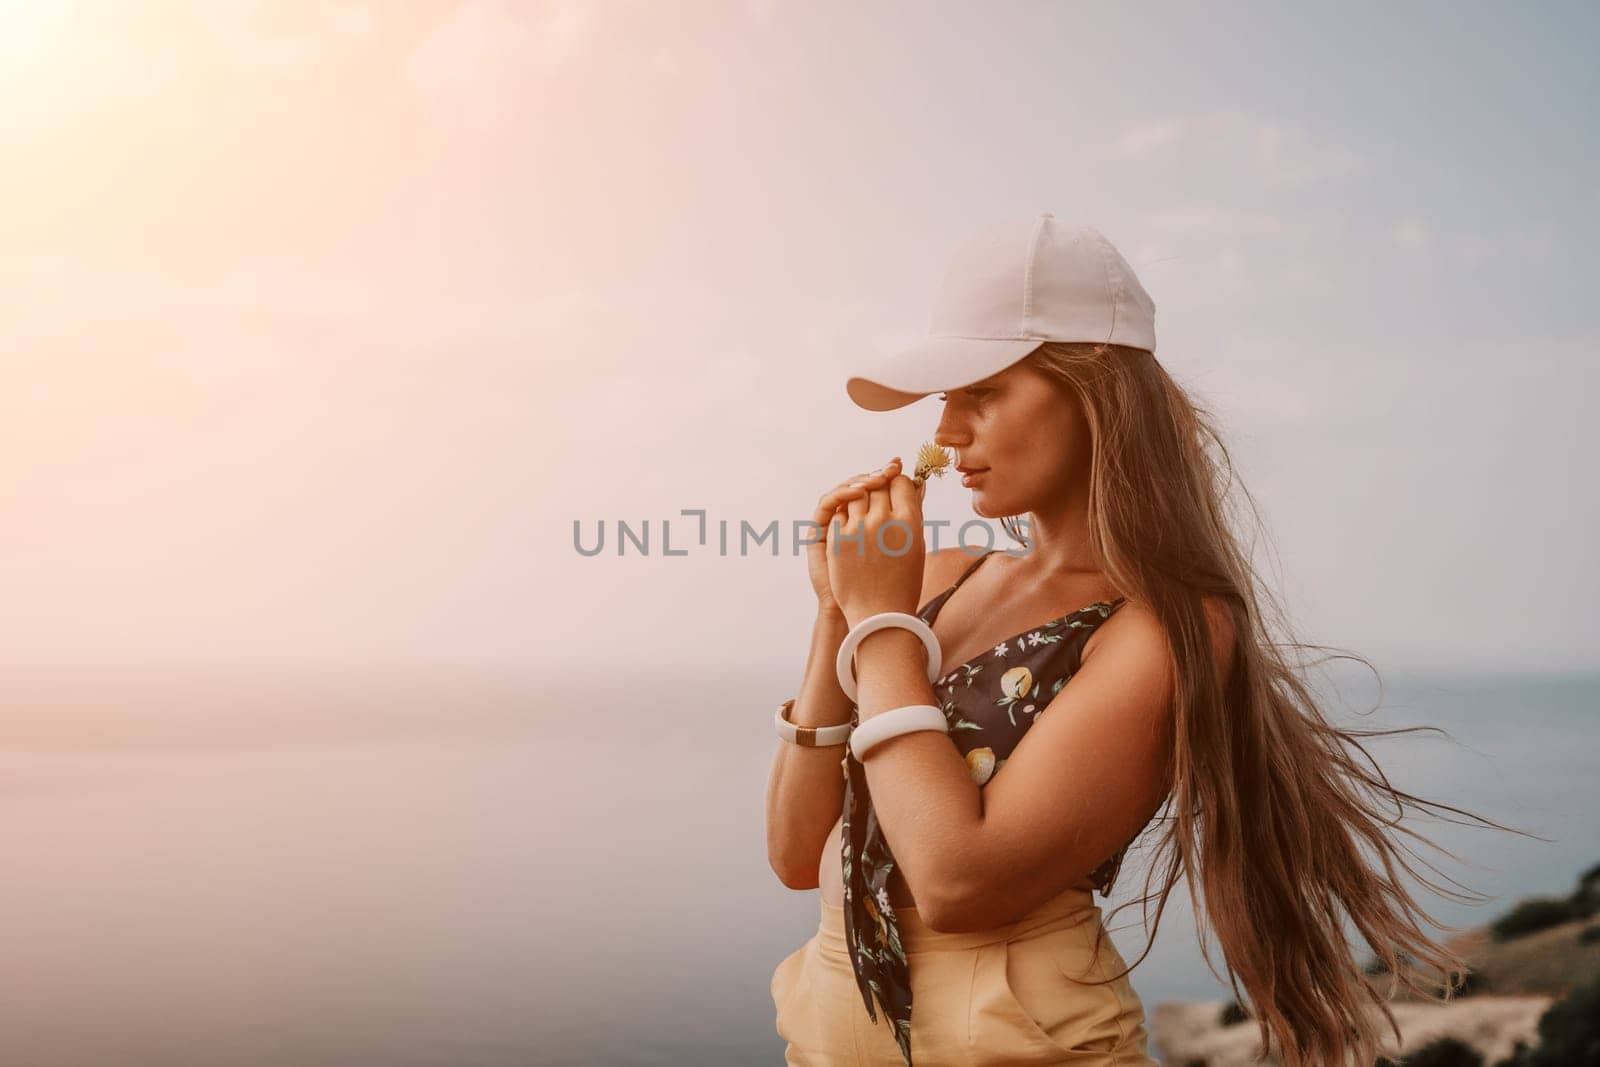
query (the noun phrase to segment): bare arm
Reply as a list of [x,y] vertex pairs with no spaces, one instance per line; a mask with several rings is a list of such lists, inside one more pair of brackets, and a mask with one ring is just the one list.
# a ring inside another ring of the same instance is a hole
[[[766,801],[766,821],[769,863],[784,885],[795,890],[816,888],[822,849],[843,808],[844,782],[842,763],[847,747],[842,744],[811,748],[780,741],[769,778]],[[839,687],[833,663],[849,627],[837,610],[820,609],[813,627],[811,645],[803,679],[790,716],[797,726],[820,727],[849,722],[851,703]]]
[[[845,744],[816,748],[800,747],[780,740],[769,779],[766,800],[766,822],[769,864],[785,886],[794,889],[816,889],[823,848],[843,809]],[[799,726],[819,727],[849,722],[852,705],[837,682],[836,656],[849,628],[844,616],[835,606],[819,607],[804,675],[790,718]],[[972,559],[957,547],[927,555],[922,600],[945,587]]]
[[[966,872],[965,882],[952,873],[950,879],[965,887],[948,921],[953,929],[981,929],[1012,922],[1100,864],[1141,830],[1158,811],[1171,785],[1174,687],[1168,639],[1156,617],[1140,603],[1129,603],[1096,633],[1099,645],[1026,733],[1007,763],[1007,770],[984,789],[981,819],[976,830],[955,843],[953,871]],[[1218,677],[1226,678],[1233,664],[1233,623],[1220,603],[1205,604]]]

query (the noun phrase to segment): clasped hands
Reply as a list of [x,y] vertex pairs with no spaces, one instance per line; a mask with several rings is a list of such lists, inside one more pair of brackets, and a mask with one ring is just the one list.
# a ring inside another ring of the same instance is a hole
[[916,613],[923,581],[925,550],[923,535],[922,490],[909,476],[902,475],[898,456],[868,481],[860,482],[855,494],[841,500],[825,520],[827,578],[832,597],[851,628],[870,616],[885,612]]

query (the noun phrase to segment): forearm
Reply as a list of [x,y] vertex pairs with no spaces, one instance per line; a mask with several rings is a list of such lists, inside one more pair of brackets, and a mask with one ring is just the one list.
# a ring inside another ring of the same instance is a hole
[[[959,751],[947,733],[922,730],[885,739],[868,752],[863,764],[874,810],[898,866],[922,913],[939,921],[963,905],[973,870],[972,858],[982,827],[982,794]],[[901,629],[888,629],[868,635],[857,648],[858,716],[862,723],[887,710],[908,705],[940,703],[926,677],[926,651],[916,635]]]
[[[780,740],[767,786],[766,820],[769,863],[784,884],[792,888],[815,888],[822,849],[843,808],[844,778],[841,762],[847,750],[843,744],[806,748]],[[803,678],[789,717],[797,726],[822,727],[850,721],[851,703],[838,684],[834,661],[849,627],[837,612],[819,612],[813,627],[811,644]]]

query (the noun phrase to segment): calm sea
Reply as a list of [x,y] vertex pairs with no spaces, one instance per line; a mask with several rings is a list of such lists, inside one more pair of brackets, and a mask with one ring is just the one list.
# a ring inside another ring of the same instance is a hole
[[[11,670],[1,685],[0,840],[6,859],[0,886],[0,1063],[47,1067],[118,1065],[296,1067],[782,1063],[768,986],[774,966],[816,930],[817,893],[783,889],[765,863],[763,793],[775,746],[770,709],[794,688],[793,676],[582,673],[582,664],[516,673],[295,667],[195,671]],[[1384,706],[1358,726],[1432,724],[1450,731],[1369,743],[1396,786],[1555,839],[1550,843],[1423,818],[1411,824],[1458,855],[1422,854],[1451,877],[1499,900],[1477,908],[1427,896],[1422,904],[1444,923],[1481,923],[1521,894],[1567,892],[1579,871],[1600,860],[1600,777],[1594,773],[1600,676],[1497,680],[1388,674]],[[1200,957],[1186,891],[1178,887],[1133,983],[1146,1002],[1231,996]],[[1114,938],[1130,962],[1145,946],[1138,907],[1113,917]],[[1136,847],[1104,913],[1133,894],[1146,872]],[[1376,690],[1359,677],[1344,694],[1349,707],[1367,707]]]

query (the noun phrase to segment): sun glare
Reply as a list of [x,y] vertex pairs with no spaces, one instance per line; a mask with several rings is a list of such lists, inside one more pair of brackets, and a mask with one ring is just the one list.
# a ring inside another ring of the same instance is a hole
[[72,14],[73,0],[0,0],[0,76],[14,75],[47,62],[52,49],[65,35]]

